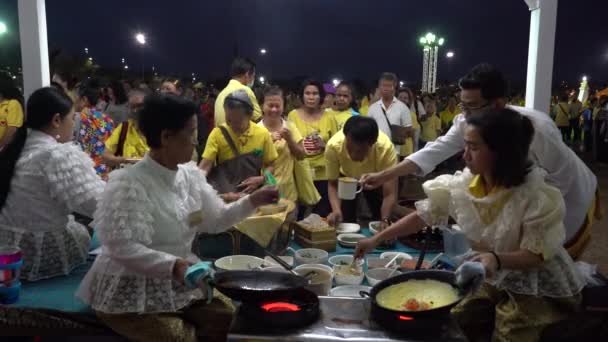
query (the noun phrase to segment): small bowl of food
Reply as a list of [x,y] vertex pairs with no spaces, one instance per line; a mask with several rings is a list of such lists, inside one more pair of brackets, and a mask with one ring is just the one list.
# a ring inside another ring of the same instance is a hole
[[370,286],[374,286],[378,283],[384,280],[402,273],[392,268],[373,268],[375,269],[370,269],[366,272],[365,276]]
[[372,235],[376,235],[377,233],[381,231],[382,222],[380,221],[373,221],[369,223],[369,229],[372,234]]
[[326,251],[321,249],[315,248],[306,248],[295,251],[295,261],[296,265],[311,264],[324,264],[328,261],[329,253]]
[[[353,261],[353,256],[351,255],[336,255],[329,258],[328,262],[331,267],[338,266],[342,266],[351,265]],[[365,263],[363,259],[358,259],[356,264],[358,265],[356,266],[361,266]]]
[[254,270],[260,268],[264,264],[264,260],[260,258],[254,256],[248,255],[231,255],[216,260],[214,264],[218,270]]
[[340,223],[336,229],[336,233],[340,234],[345,233],[357,233],[359,232],[361,228],[359,224],[353,223]]
[[405,261],[410,260],[414,259],[413,258],[410,254],[402,252],[385,252],[380,255],[380,258],[385,260],[386,262],[387,263],[393,259],[394,259],[394,257],[398,255],[397,259],[393,262],[395,263],[393,264],[400,265]]
[[366,238],[366,236],[361,234],[351,233],[342,233],[344,234],[339,234],[337,237],[338,243],[344,247],[348,247],[351,248],[356,246],[358,242],[359,241]]
[[365,276],[361,266],[357,266],[351,267],[351,265],[338,265],[333,267],[334,278],[336,285],[359,285],[363,280]]
[[309,284],[305,288],[321,296],[327,296],[332,287],[333,279],[333,274],[332,270],[329,266],[325,265],[317,264],[304,264],[296,267],[294,271],[301,276],[309,280]]

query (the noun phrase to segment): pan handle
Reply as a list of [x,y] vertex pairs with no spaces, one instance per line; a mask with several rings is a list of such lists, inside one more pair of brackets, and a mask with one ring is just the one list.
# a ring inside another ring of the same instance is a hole
[[371,298],[371,294],[369,292],[365,291],[359,291],[359,295],[363,298]]

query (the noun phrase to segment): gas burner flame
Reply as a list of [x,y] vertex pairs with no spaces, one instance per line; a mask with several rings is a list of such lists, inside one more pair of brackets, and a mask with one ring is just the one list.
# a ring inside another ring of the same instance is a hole
[[272,303],[268,303],[261,306],[262,309],[268,312],[296,312],[301,310],[301,309],[298,305],[290,303],[284,302],[274,302]]

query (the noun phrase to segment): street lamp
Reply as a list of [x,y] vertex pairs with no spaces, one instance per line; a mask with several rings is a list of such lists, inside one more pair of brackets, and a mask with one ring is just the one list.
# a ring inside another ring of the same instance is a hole
[[[437,37],[434,33],[428,32],[427,34],[419,38],[419,42],[423,47],[423,68],[422,91],[427,93],[431,93],[435,92],[436,87],[437,67],[438,49],[445,43],[445,39],[442,37]],[[448,56],[449,59],[454,55],[452,52],[452,56]]]
[[126,64],[124,67],[125,70],[128,70],[129,68],[128,64],[127,66]]
[[333,79],[332,82],[333,86],[336,87],[340,84],[340,80],[338,79]]
[[88,54],[89,51],[87,47],[84,48],[85,54],[89,55]]
[[125,58],[122,58],[121,61],[122,64],[125,64]]
[[88,60],[92,62],[93,62],[93,58],[91,57],[89,57]]
[[448,51],[446,55],[447,58],[453,58],[454,56],[454,52],[452,51]]
[[135,35],[135,39],[137,43],[141,45],[141,64],[142,80],[145,80],[144,58],[144,54],[143,49],[146,44],[146,38],[144,34],[140,32]]
[[8,30],[6,24],[4,22],[0,22],[0,34],[5,34],[7,31]]
[[259,82],[262,84],[266,83],[265,82],[265,78],[264,76],[260,76],[259,78]]
[[267,52],[268,51],[264,48],[263,48],[261,49],[260,50],[260,54],[265,55]]

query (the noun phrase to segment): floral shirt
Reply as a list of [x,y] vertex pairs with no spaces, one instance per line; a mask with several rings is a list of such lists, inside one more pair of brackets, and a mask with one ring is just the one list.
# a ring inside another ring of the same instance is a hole
[[105,178],[110,169],[107,166],[101,163],[101,157],[105,149],[105,142],[111,135],[114,128],[114,123],[110,117],[95,109],[89,108],[85,108],[80,114],[80,127],[77,136],[77,142],[82,148],[93,160],[95,164],[95,170],[101,177]]

